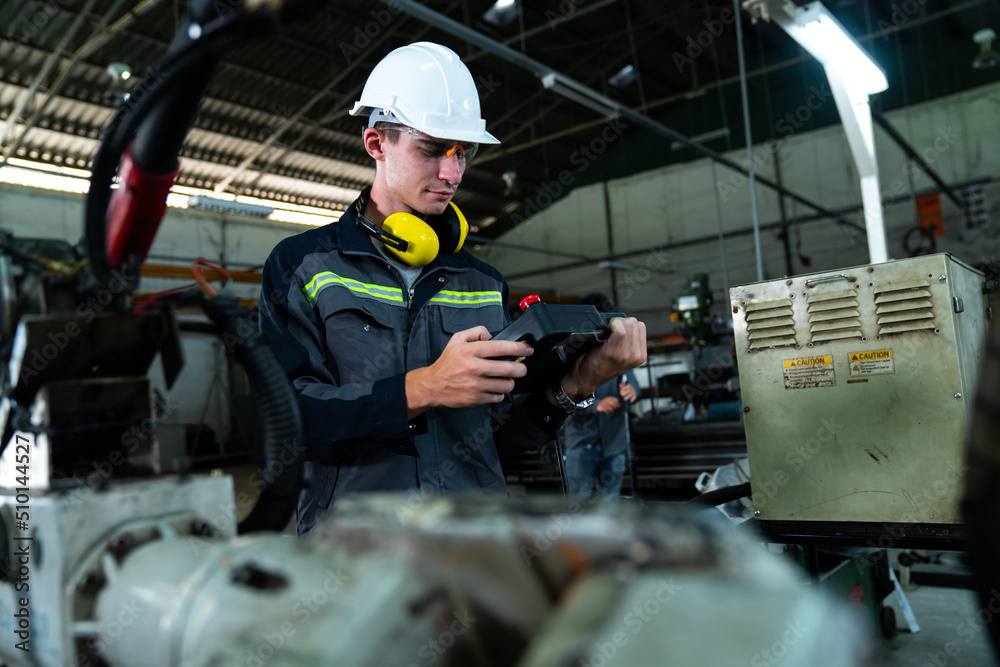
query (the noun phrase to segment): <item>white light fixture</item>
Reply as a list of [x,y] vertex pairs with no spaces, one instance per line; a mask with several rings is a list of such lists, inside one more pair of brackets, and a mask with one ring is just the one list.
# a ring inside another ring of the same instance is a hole
[[131,76],[131,69],[128,64],[120,62],[114,62],[109,64],[106,70],[107,74],[112,77],[115,81],[127,81]]
[[508,24],[517,18],[520,12],[520,6],[518,0],[497,0],[483,15],[483,19],[487,22],[500,27]]
[[790,36],[819,61],[825,68],[837,70],[844,79],[858,91],[870,95],[887,90],[888,84],[885,73],[821,2],[816,1],[796,8],[793,21],[781,21],[780,13],[776,12],[774,17]]
[[609,78],[608,83],[615,88],[623,88],[637,80],[637,75],[633,66],[630,64],[625,66],[620,70]]
[[187,204],[188,208],[211,211],[217,213],[259,218],[266,218],[274,212],[274,208],[245,203],[237,201],[225,200],[199,195],[191,196]]
[[882,205],[869,96],[887,89],[888,83],[884,72],[818,0],[797,8],[781,0],[761,0],[748,6],[751,12],[758,11],[775,22],[823,65],[843,125],[859,176],[867,236],[870,263],[883,263],[889,259]]
[[993,50],[991,46],[992,40],[996,38],[996,33],[991,29],[987,28],[976,32],[972,39],[980,46],[980,50],[973,62],[973,67],[977,69],[992,67],[1000,64],[1000,54]]
[[[220,197],[207,190],[174,184],[167,196],[168,207],[178,209],[214,208],[217,213],[223,207],[228,208],[225,212],[254,217],[261,217],[273,221],[316,226],[324,225],[338,219],[342,212],[322,208],[228,193]],[[41,163],[12,157],[0,172],[0,183],[83,195],[89,191],[90,170]],[[266,211],[270,213],[262,215]]]

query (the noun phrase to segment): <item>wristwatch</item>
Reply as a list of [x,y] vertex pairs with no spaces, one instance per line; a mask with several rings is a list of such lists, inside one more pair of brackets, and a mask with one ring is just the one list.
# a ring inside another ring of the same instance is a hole
[[593,393],[577,404],[568,396],[563,387],[561,380],[551,387],[554,397],[558,403],[563,409],[567,415],[570,415],[590,407],[595,401],[595,394]]

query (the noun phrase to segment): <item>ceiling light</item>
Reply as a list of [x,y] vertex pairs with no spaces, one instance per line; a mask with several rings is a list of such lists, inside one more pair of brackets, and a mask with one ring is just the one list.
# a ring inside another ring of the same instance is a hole
[[488,22],[499,27],[505,26],[516,19],[520,13],[520,4],[518,0],[497,0],[483,15],[483,19]]
[[783,20],[780,11],[772,16],[785,30],[794,39],[826,68],[838,72],[842,78],[860,92],[870,95],[887,89],[888,83],[884,72],[827,9],[821,2],[813,2],[795,9],[794,20]]
[[211,197],[198,195],[189,197],[188,208],[206,210],[224,214],[242,215],[248,217],[266,218],[274,212],[274,208],[261,206],[234,201],[223,200]]
[[614,87],[619,88],[623,88],[636,81],[637,75],[633,66],[630,64],[624,67],[615,74],[609,78],[609,84]]
[[110,63],[105,71],[116,81],[127,81],[131,76],[131,67],[125,63],[119,62]]
[[992,67],[1000,64],[1000,55],[991,48],[991,41],[996,38],[996,33],[991,29],[987,28],[974,33],[973,40],[980,45],[980,52],[973,61],[973,67],[977,69]]

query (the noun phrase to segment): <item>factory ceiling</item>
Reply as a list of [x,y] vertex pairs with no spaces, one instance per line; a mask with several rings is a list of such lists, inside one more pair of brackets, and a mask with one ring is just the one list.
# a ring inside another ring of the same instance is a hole
[[[537,75],[400,10],[399,4],[347,0],[332,3],[318,18],[232,52],[215,75],[182,153],[180,184],[343,211],[375,172],[361,146],[359,119],[347,115],[372,67],[391,49],[420,39],[441,42],[461,54],[477,81],[488,129],[504,142],[498,147],[484,147],[470,165],[456,200],[482,236],[493,237],[580,185],[637,172],[696,157],[697,153],[545,88]],[[493,1],[437,0],[423,4],[690,137],[703,136],[704,145],[720,152],[744,145],[734,9],[728,0],[567,0],[525,3],[502,25],[488,21]],[[0,154],[54,165],[86,167],[94,154],[102,125],[110,118],[117,101],[113,65],[123,62],[137,75],[116,83],[126,89],[163,54],[183,18],[182,0],[52,0],[5,0],[0,8]],[[886,69],[891,88],[875,101],[887,111],[998,79],[1000,68],[972,69],[978,49],[971,36],[983,27],[1000,27],[998,0],[876,2],[872,0],[828,0],[827,5]],[[813,86],[823,87],[823,71],[774,24],[752,24],[745,13],[742,24],[754,142],[838,121],[834,104],[824,105],[794,127],[783,121],[805,103]]]

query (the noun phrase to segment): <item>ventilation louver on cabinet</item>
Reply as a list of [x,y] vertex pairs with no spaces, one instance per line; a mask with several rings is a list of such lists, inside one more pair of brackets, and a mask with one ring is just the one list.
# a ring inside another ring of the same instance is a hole
[[874,289],[874,294],[876,309],[876,318],[879,336],[931,329],[935,329],[933,306],[929,281],[922,280],[903,282],[879,286]]
[[858,297],[854,289],[841,291],[812,294],[807,297],[807,310],[811,343],[821,343],[837,340],[864,337],[861,325]]
[[793,346],[797,344],[795,333],[792,304],[791,299],[780,299],[778,300],[752,303],[747,306],[746,315],[749,349],[762,349],[785,346]]

